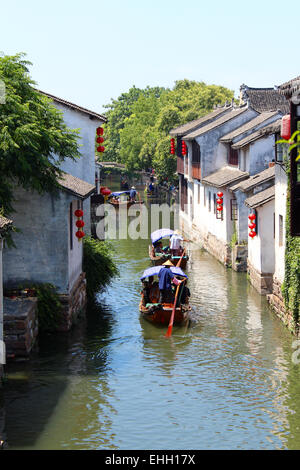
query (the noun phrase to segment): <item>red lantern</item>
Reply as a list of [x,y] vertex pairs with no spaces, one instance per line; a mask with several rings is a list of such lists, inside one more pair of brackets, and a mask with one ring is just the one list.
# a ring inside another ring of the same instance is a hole
[[254,223],[250,223],[248,226],[250,230],[252,230],[256,228],[256,224]]
[[171,148],[170,153],[174,155],[175,153],[175,140],[173,137],[171,140]]
[[221,198],[217,199],[216,203],[219,205],[222,205],[223,204],[223,200],[224,199]]
[[249,237],[254,238],[256,236],[256,232],[252,231],[249,233]]
[[82,217],[83,217],[84,212],[82,210],[78,209],[75,211],[75,216],[79,218]]
[[102,127],[98,127],[96,130],[96,132],[98,136],[102,136],[104,132]]
[[223,206],[222,205],[218,205],[217,207],[217,211],[222,211],[223,210]]
[[76,232],[76,236],[80,241],[85,235],[85,233],[83,231],[79,230]]
[[256,219],[256,217],[254,213],[251,214],[247,217],[252,221]]
[[76,226],[79,228],[83,228],[85,224],[83,220],[77,220],[76,222]]
[[220,199],[221,198],[223,197],[223,192],[218,192],[217,195]]
[[104,196],[108,196],[112,193],[111,192],[108,188],[104,188],[101,192],[102,195]]
[[291,118],[290,114],[289,114],[282,117],[281,126],[281,137],[286,140],[289,140],[291,136]]
[[184,157],[187,153],[187,149],[185,141],[183,139],[182,144],[182,154]]
[[102,137],[98,137],[96,140],[97,143],[100,144],[104,142],[104,138]]
[[98,148],[97,146],[97,150],[99,153],[103,153],[105,151],[105,147],[101,146],[99,146]]

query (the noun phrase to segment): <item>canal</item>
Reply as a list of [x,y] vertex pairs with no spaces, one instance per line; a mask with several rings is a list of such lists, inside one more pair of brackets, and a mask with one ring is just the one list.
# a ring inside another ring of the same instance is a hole
[[201,248],[191,250],[188,271],[193,311],[193,321],[190,327],[174,327],[171,339],[164,338],[165,329],[155,327],[141,318],[139,313],[140,285],[139,278],[145,268],[149,266],[148,253],[149,240],[128,240],[113,241],[119,274],[105,291],[98,295],[99,306],[89,309],[86,317],[68,334],[47,337],[40,341],[39,350],[29,362],[8,367],[5,386],[0,393],[0,405],[5,423],[5,433],[9,449],[272,449],[300,449],[300,366],[292,361],[294,338],[268,308],[266,301],[250,285],[245,274],[227,269]]

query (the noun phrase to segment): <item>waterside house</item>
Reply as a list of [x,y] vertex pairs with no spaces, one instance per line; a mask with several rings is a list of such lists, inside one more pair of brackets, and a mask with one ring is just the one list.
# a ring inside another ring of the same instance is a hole
[[[99,185],[97,181],[98,177],[98,170],[96,166],[95,156],[96,136],[96,129],[107,122],[107,118],[101,114],[95,112],[78,105],[57,97],[51,94],[39,91],[53,101],[54,106],[63,113],[63,118],[66,125],[72,129],[79,129],[79,150],[81,154],[80,158],[75,160],[67,159],[61,164],[61,169],[67,173],[88,183],[94,185],[99,189]],[[91,234],[91,199],[87,198],[83,203],[84,218],[85,224],[85,233]]]
[[[253,145],[251,136],[279,120],[288,108],[285,101],[278,91],[269,88],[265,89],[250,88],[243,85],[241,89],[241,97],[239,106],[232,104],[217,109],[208,115],[172,130],[169,135],[177,138],[177,157],[178,161],[177,170],[179,175],[180,191],[180,212],[183,231],[188,231],[190,237],[199,242],[222,262],[226,265],[232,265],[232,252],[231,248],[233,239],[237,237],[238,243],[247,244],[247,232],[240,221],[240,215],[245,220],[246,210],[243,203],[236,199],[230,188],[239,182],[267,168],[274,158],[274,137],[267,134]],[[244,263],[238,263],[240,269],[246,270],[247,250],[243,250]],[[187,144],[187,155],[182,155],[182,139]],[[223,204],[220,212],[218,201]]]
[[91,195],[96,192],[95,179],[95,149],[97,128],[107,120],[104,116],[47,93],[41,92],[53,101],[53,105],[61,111],[66,125],[70,128],[79,130],[79,148],[81,156],[75,160],[67,159],[60,165],[64,173],[60,180],[60,189],[55,193],[48,193],[41,195],[33,191],[26,191],[20,187],[16,187],[14,193],[15,200],[14,205],[15,210],[14,219],[15,226],[20,229],[20,233],[14,233],[12,238],[17,248],[11,249],[5,248],[3,255],[5,266],[3,282],[5,288],[10,289],[17,288],[21,285],[39,283],[51,284],[55,286],[61,298],[64,307],[61,321],[58,326],[59,330],[68,331],[71,327],[73,322],[86,305],[86,284],[85,275],[82,270],[83,252],[83,241],[76,237],[77,227],[75,210],[82,210],[85,225],[84,230],[85,234],[90,234],[91,216]]

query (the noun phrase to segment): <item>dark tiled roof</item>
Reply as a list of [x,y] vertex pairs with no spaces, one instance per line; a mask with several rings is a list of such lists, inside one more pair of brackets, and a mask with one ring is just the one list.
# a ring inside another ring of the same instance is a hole
[[241,180],[249,176],[248,172],[243,172],[235,168],[228,166],[222,168],[202,179],[202,183],[217,187],[221,187],[229,185]]
[[281,118],[272,123],[265,126],[254,132],[253,132],[246,137],[233,144],[232,147],[234,149],[238,149],[243,147],[257,140],[262,137],[280,132],[281,126]]
[[251,208],[255,208],[264,204],[274,199],[275,199],[275,185],[274,185],[263,191],[259,192],[245,200],[245,205]]
[[278,114],[276,110],[271,112],[264,112],[257,116],[255,118],[236,129],[227,134],[220,139],[221,142],[230,142],[236,137],[258,126],[267,120]]
[[100,114],[94,112],[75,104],[45,92],[44,92],[40,90],[36,90],[38,91],[52,100],[64,105],[70,108],[88,115],[91,117],[95,118],[105,123],[107,122],[107,118],[104,116]]
[[225,107],[218,108],[214,110],[210,113],[202,117],[195,120],[189,122],[171,130],[170,133],[171,136],[183,136],[183,135],[196,129],[199,127],[201,127],[210,122],[216,118],[224,114],[229,110],[233,108],[230,106],[223,106]]
[[67,173],[64,173],[62,177],[58,180],[60,185],[62,186],[64,190],[66,190],[70,192],[76,196],[82,199],[85,199],[95,191],[95,186],[87,182]]
[[267,111],[275,111],[280,110],[284,114],[289,113],[289,104],[282,94],[279,93],[279,91],[273,88],[253,88],[243,85],[240,88],[243,101],[248,103],[253,109],[260,113]]
[[192,140],[197,137],[204,134],[209,131],[220,126],[221,125],[236,117],[244,112],[248,109],[246,106],[242,106],[244,107],[233,108],[228,112],[224,115],[218,118],[212,122],[197,130],[188,134],[184,137],[186,141],[187,140]]
[[244,192],[246,192],[258,185],[266,182],[275,178],[275,165],[273,166],[268,168],[258,173],[235,185],[230,188],[231,191],[240,190]]
[[300,76],[297,77],[289,81],[284,83],[278,87],[280,93],[286,97],[286,98],[290,98],[294,92],[299,92],[300,90]]
[[7,217],[0,216],[0,235],[2,231],[2,233],[11,227],[12,223],[12,220],[5,218]]

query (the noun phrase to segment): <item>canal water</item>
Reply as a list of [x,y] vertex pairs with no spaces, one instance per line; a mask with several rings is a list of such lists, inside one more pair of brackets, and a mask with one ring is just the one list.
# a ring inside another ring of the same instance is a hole
[[292,361],[294,338],[268,308],[265,298],[260,296],[250,285],[245,274],[227,269],[200,247],[191,250],[188,270],[193,322],[190,327],[174,327],[171,339],[163,337],[167,329],[155,327],[141,318],[139,313],[140,287],[139,277],[149,265],[148,252],[149,240],[128,240],[113,241],[115,249],[114,257],[119,269],[119,274],[105,291],[98,295],[99,306],[88,309],[86,317],[68,334],[47,337],[40,341],[39,350],[28,363],[8,367],[5,386],[0,393],[8,449],[219,449],[300,449],[300,366]]

